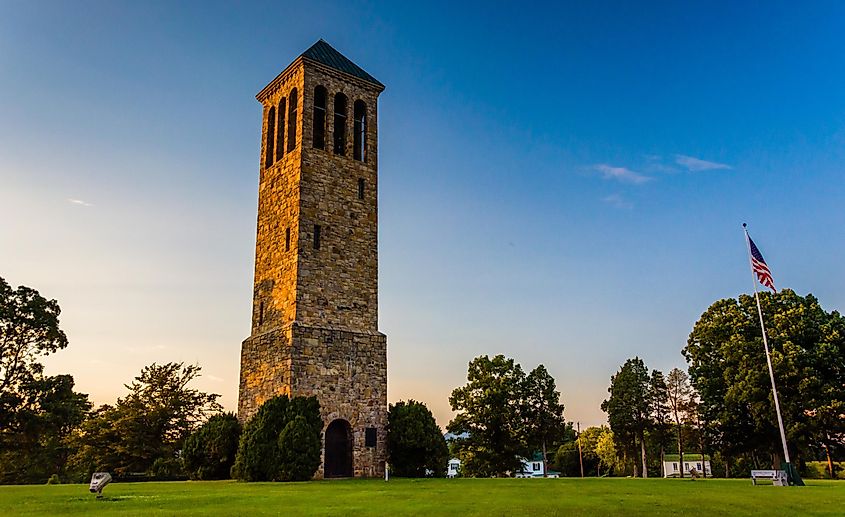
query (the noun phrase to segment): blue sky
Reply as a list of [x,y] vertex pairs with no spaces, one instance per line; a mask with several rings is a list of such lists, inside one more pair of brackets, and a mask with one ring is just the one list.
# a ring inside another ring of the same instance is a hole
[[466,363],[479,354],[505,353],[529,369],[542,362],[557,379],[570,419],[593,425],[605,419],[599,408],[611,375],[626,358],[639,355],[653,368],[684,366],[680,351],[697,317],[714,301],[752,289],[740,223],[747,222],[779,285],[815,294],[828,310],[845,307],[842,173],[845,154],[845,43],[841,35],[845,6],[835,2],[791,3],[566,3],[186,2],[12,2],[0,3],[0,276],[59,299],[71,345],[48,360],[49,372],[70,372],[97,403],[112,402],[144,364],[178,359],[203,365],[202,387],[222,394],[227,407],[235,409],[240,341],[249,333],[261,108],[253,96],[293,59],[321,37],[388,86],[380,100],[380,328],[388,334],[390,399],[421,399],[433,409],[441,426],[449,421],[448,393],[465,381]]

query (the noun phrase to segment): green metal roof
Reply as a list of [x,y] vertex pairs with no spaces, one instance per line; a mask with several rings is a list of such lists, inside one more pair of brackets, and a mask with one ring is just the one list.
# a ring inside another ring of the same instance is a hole
[[[701,454],[689,453],[684,453],[684,462],[693,461],[699,461],[703,458]],[[664,461],[679,461],[679,454],[664,454]],[[705,456],[704,460],[708,461],[711,459],[709,456]]]
[[301,56],[340,71],[359,78],[378,86],[384,88],[383,84],[343,55],[322,39],[321,39],[304,52]]

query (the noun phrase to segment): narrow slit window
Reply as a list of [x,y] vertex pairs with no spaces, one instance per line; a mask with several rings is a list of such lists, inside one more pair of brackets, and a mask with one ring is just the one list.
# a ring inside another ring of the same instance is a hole
[[376,447],[377,443],[377,432],[376,428],[372,427],[365,428],[365,447]]
[[312,139],[314,148],[325,149],[326,104],[327,100],[327,90],[322,86],[316,86],[314,93],[313,124],[313,130]]
[[258,324],[259,326],[263,324],[264,316],[264,301],[260,301],[259,305]]
[[321,226],[319,225],[315,225],[314,227],[313,244],[314,249],[318,250],[320,249],[321,233]]
[[289,251],[290,250],[290,246],[291,238],[290,228],[288,226],[285,231],[285,251]]
[[287,151],[290,152],[294,150],[296,146],[297,124],[298,93],[296,88],[291,90],[289,97],[288,116],[288,130]]
[[276,112],[275,107],[270,107],[267,118],[267,127],[265,151],[265,168],[269,167],[273,164],[274,154],[275,130]]
[[366,133],[367,129],[366,110],[366,104],[361,100],[357,100],[354,104],[354,132],[353,141],[354,145],[353,158],[360,161],[366,161]]
[[284,154],[285,123],[286,103],[286,98],[281,98],[277,111],[277,122],[276,126],[277,130],[276,141],[276,154],[275,159],[280,160]]
[[363,178],[359,178],[358,181],[358,197],[359,201],[364,199],[365,189],[365,181]]
[[342,93],[337,93],[334,100],[334,127],[333,132],[334,140],[334,153],[338,155],[345,155],[346,139],[347,102],[346,96]]

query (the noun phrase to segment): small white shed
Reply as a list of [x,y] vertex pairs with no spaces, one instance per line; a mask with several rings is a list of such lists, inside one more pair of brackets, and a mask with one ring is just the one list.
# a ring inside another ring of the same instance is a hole
[[683,457],[683,464],[681,464],[680,455],[664,455],[664,477],[668,478],[673,477],[680,477],[681,469],[683,468],[684,477],[691,477],[691,473],[694,469],[699,476],[712,477],[712,473],[711,469],[709,456],[691,453],[685,453]]

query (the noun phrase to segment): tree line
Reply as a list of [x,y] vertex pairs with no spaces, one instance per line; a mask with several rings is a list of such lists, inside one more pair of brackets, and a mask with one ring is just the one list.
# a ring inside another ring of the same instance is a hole
[[[68,340],[59,325],[60,307],[56,301],[43,298],[36,290],[23,286],[14,289],[0,277],[0,483],[87,482],[94,471],[107,471],[120,480],[226,479],[231,477],[246,481],[285,481],[310,479],[320,466],[322,422],[317,397],[276,397],[267,401],[243,427],[234,414],[224,412],[218,401],[219,394],[206,393],[191,386],[201,373],[200,366],[174,362],[148,365],[125,387],[127,392],[114,403],[94,408],[87,395],[76,391],[72,375],[45,375],[42,358],[68,346]],[[390,405],[388,417],[388,453],[396,474],[406,476],[444,476],[448,457],[446,442],[430,411],[421,402],[409,401]]]
[[[447,444],[428,407],[412,400],[389,406],[387,437],[389,461],[394,476],[444,476],[449,456],[461,459],[461,475],[483,477],[514,475],[525,460],[539,453],[546,467],[568,475],[661,476],[665,455],[692,453],[710,458],[714,475],[747,476],[748,469],[780,466],[780,443],[754,298],[744,295],[714,302],[696,322],[682,351],[689,371],[674,367],[667,375],[648,368],[639,356],[629,359],[611,376],[607,399],[601,404],[608,417],[608,426],[590,427],[578,433],[564,417],[564,405],[554,379],[542,364],[527,373],[513,360],[502,355],[477,357],[468,364],[467,383],[453,390],[448,401],[456,414],[446,428],[455,437]],[[69,343],[59,326],[60,306],[24,285],[14,289],[0,277],[0,483],[42,483],[46,481],[86,481],[94,470],[108,470],[126,478],[282,480],[309,479],[319,467],[322,425],[316,398],[284,397],[269,400],[243,428],[234,415],[223,412],[217,396],[190,387],[201,367],[176,363],[146,365],[115,403],[94,408],[86,395],[75,391],[72,375],[46,375],[41,360]],[[801,297],[789,289],[761,296],[791,455],[803,469],[811,461],[827,459],[831,474],[845,454],[845,319],[836,311],[826,312],[812,295]]]
[[[695,324],[682,353],[689,366],[689,373],[676,368],[664,379],[661,372],[648,370],[640,358],[629,359],[611,379],[608,398],[602,405],[620,449],[620,457],[633,475],[648,475],[649,470],[658,471],[648,459],[662,456],[671,442],[680,455],[689,450],[712,457],[714,474],[745,477],[751,468],[780,468],[783,456],[755,297],[742,295],[735,299],[723,299],[712,304]],[[845,319],[836,311],[826,312],[813,295],[801,296],[788,288],[776,293],[761,293],[760,299],[769,339],[773,368],[779,394],[790,455],[802,471],[806,471],[808,462],[819,460],[828,463],[831,477],[835,476],[833,460],[845,456]],[[670,434],[667,425],[675,428]]]

